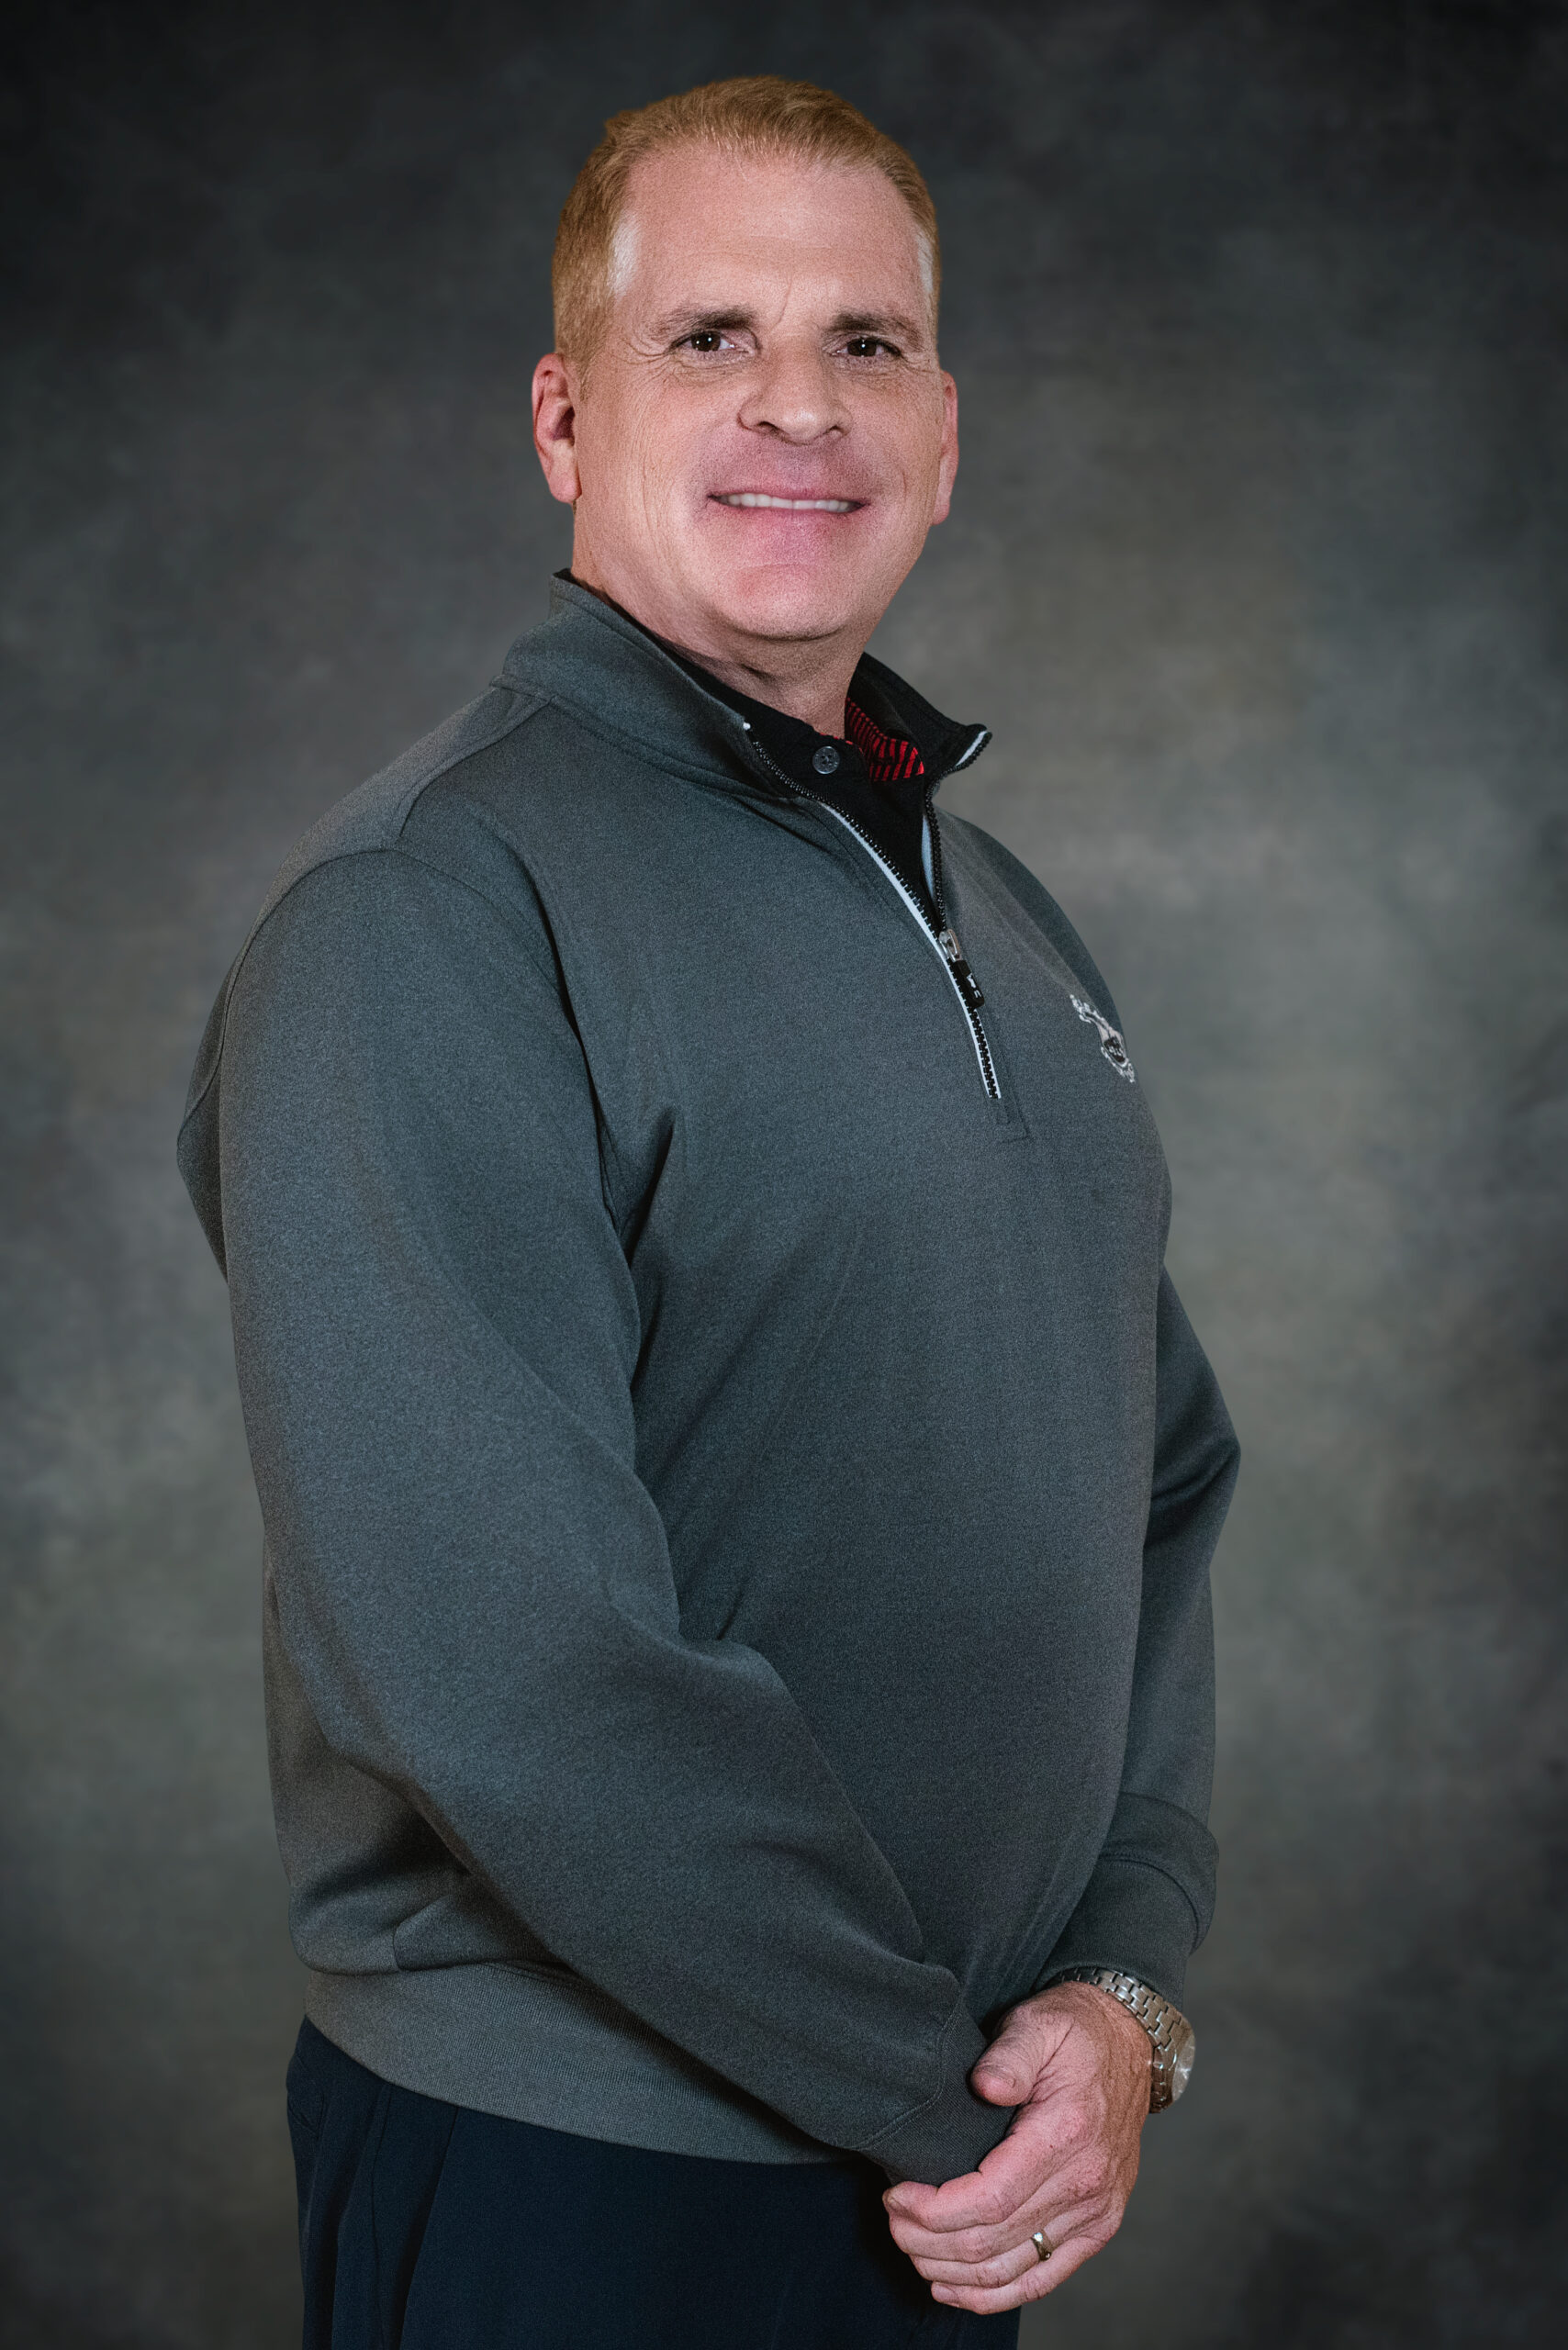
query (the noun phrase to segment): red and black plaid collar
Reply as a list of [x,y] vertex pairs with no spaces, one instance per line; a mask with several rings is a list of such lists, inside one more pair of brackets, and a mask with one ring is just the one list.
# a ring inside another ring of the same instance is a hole
[[[864,702],[846,701],[844,735],[827,738],[805,722],[729,688],[709,670],[656,637],[620,607],[610,607],[621,621],[683,670],[709,697],[726,705],[744,722],[756,747],[801,789],[819,791],[824,771],[816,762],[830,740],[852,748],[870,784],[882,788],[942,778],[970,762],[990,739],[987,728],[958,724],[930,705],[869,655],[864,655],[854,682],[876,706],[914,733],[890,733],[868,714]],[[574,582],[568,570],[556,578],[576,599],[598,606],[609,601]]]
[[685,656],[673,653],[672,657],[705,691],[734,710],[769,756],[806,790],[820,790],[823,769],[814,762],[830,740],[852,748],[863,762],[868,780],[877,786],[898,785],[924,778],[926,771],[924,756],[916,742],[881,728],[855,700],[846,698],[844,735],[826,737],[808,723],[741,693]]
[[846,737],[860,755],[871,781],[879,785],[902,782],[924,777],[926,768],[914,742],[888,733],[879,727],[850,699],[846,705]]

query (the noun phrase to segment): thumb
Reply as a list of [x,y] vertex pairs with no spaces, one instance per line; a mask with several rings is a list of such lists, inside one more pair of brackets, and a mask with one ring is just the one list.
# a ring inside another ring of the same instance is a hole
[[1032,2094],[1044,2053],[1036,2043],[1040,2035],[1023,2016],[1014,2016],[977,2062],[970,2074],[971,2085],[979,2096],[990,2102],[1005,2105],[1019,2105]]

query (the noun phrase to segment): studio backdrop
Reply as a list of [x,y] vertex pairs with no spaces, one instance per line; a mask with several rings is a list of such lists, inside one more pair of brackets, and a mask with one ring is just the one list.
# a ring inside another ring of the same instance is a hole
[[1144,2175],[1119,2240],[1024,2322],[1033,2350],[1350,2350],[1556,2343],[1564,2286],[1562,1486],[1565,1091],[1564,500],[1568,15],[1545,0],[1057,0],[714,6],[55,6],[16,11],[6,130],[3,639],[6,1394],[0,2332],[18,2350],[286,2350],[299,2324],[281,2076],[301,2004],[270,1818],[259,1681],[259,1524],[239,1418],[223,1285],[176,1179],[172,1143],[205,1012],[286,848],[334,799],[486,685],[569,551],[529,447],[528,376],[549,341],[548,258],[557,209],[607,113],[722,73],[770,70],[829,83],[910,147],[932,183],[945,237],[944,358],[960,382],[963,455],[956,501],[875,645],[939,705],[991,725],[995,746],[943,800],[999,834],[1064,902],[1113,986],[1174,1171],[1171,1265],[1238,1419],[1244,1475],[1218,1559],[1220,1911],[1188,1979],[1200,2050],[1191,2096],[1148,2131]]

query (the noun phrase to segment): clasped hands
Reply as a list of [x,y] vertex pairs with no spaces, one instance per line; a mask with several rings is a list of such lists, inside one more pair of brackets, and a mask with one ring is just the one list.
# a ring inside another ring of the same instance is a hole
[[[1007,2135],[975,2171],[935,2187],[904,2180],[883,2194],[893,2237],[942,2303],[988,2315],[1042,2298],[1103,2246],[1118,2227],[1137,2173],[1142,2126],[1148,2114],[1151,2048],[1142,2026],[1108,1994],[1083,1983],[1064,1983],[1019,2004],[970,2073],[971,2086],[987,2101],[1018,2108]],[[1042,2230],[1052,2255],[1043,2262],[1032,2236]]]

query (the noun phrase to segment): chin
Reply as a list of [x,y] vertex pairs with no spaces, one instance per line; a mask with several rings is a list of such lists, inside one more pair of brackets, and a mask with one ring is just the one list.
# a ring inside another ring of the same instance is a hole
[[792,565],[767,565],[706,581],[707,600],[729,627],[763,639],[812,641],[832,637],[864,622],[868,633],[881,607],[868,591],[872,583]]

